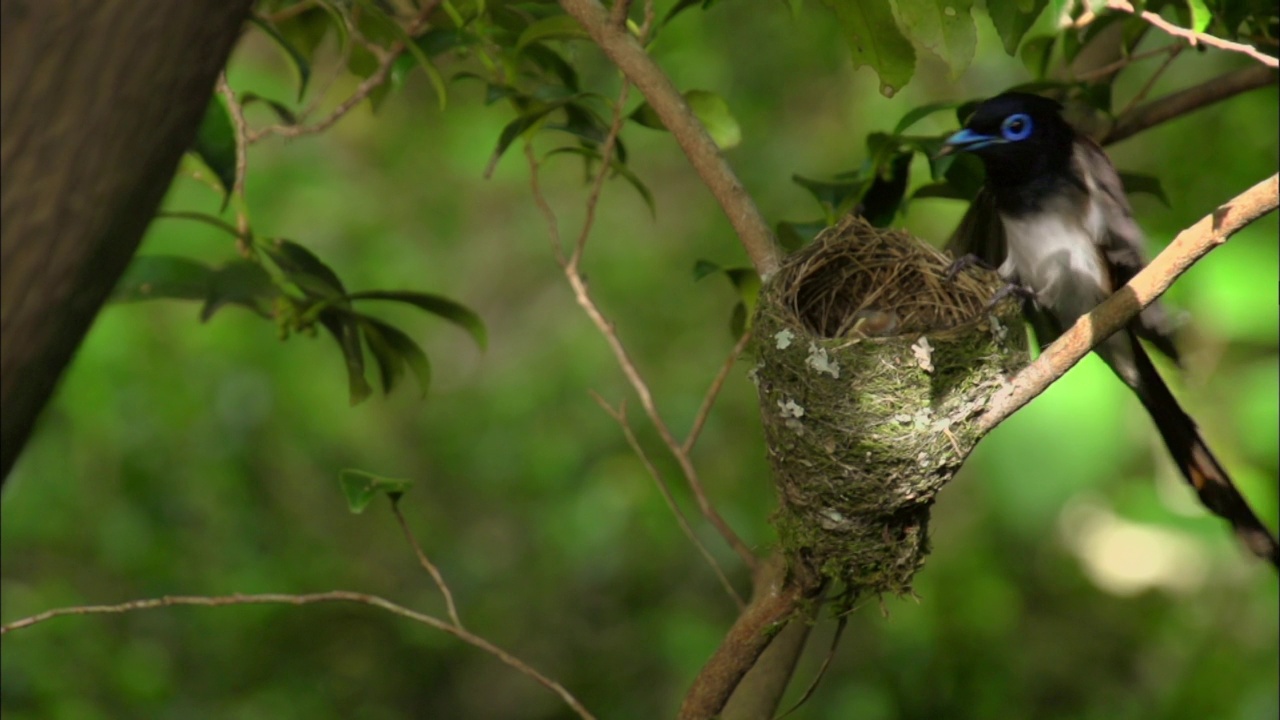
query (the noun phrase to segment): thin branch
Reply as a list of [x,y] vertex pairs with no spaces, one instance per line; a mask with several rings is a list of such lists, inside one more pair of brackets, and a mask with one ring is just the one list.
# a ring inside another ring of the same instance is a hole
[[1180,233],[1168,247],[1126,285],[1077,322],[1046,349],[1040,357],[1017,374],[1008,385],[994,396],[988,409],[978,422],[982,432],[989,431],[1046,389],[1100,343],[1122,328],[1169,288],[1171,284],[1200,258],[1257,219],[1275,210],[1280,202],[1280,176],[1274,175],[1217,208],[1214,212]]
[[[640,374],[613,326],[596,305],[586,284],[586,279],[579,273],[569,271],[570,265],[566,264],[564,275],[573,291],[573,297],[607,342],[615,360],[640,400],[640,404],[662,440],[676,459],[702,514],[739,556],[748,568],[755,568],[755,555],[726,522],[708,499],[694,466],[659,413],[648,384]],[[525,145],[525,156],[529,160],[531,188],[535,203],[547,222],[548,231],[552,236],[552,246],[562,247],[556,216],[540,188],[538,161],[531,146]]]
[[301,605],[330,602],[350,602],[372,606],[442,631],[492,655],[510,667],[532,679],[557,695],[583,720],[594,720],[594,716],[570,693],[559,683],[543,675],[518,658],[487,640],[464,629],[432,616],[417,612],[380,597],[363,593],[337,590],[310,594],[237,594],[226,596],[169,596],[138,600],[112,605],[78,606],[50,610],[0,626],[0,635],[59,617],[76,615],[113,614],[178,606],[199,606],[212,607],[253,604],[280,604]]
[[632,450],[640,459],[670,510],[675,516],[682,531],[707,562],[730,597],[741,611],[746,604],[742,597],[733,586],[719,563],[697,536],[676,501],[665,479],[639,443],[626,417],[625,402],[616,410],[596,393],[590,393],[600,407],[619,424],[628,443]]
[[1146,103],[1117,117],[1116,122],[1100,140],[1101,144],[1113,144],[1159,124],[1179,117],[1206,106],[1228,99],[1244,92],[1269,86],[1275,83],[1278,77],[1276,71],[1257,65],[1250,66],[1230,72],[1206,82]]
[[1106,6],[1110,9],[1135,15],[1140,17],[1152,25],[1175,37],[1184,39],[1193,47],[1200,43],[1225,50],[1245,54],[1271,68],[1280,68],[1280,60],[1261,52],[1249,45],[1226,40],[1207,34],[1180,27],[1165,20],[1157,13],[1145,10],[1140,11],[1124,0],[1107,0]]
[[782,255],[770,227],[704,127],[697,119],[671,80],[650,57],[636,38],[610,21],[609,11],[596,0],[560,0],[561,6],[582,25],[592,39],[639,90],[673,136],[702,180],[712,192],[724,211],[759,274],[765,278],[777,269]]
[[[345,99],[326,116],[312,125],[272,125],[251,133],[247,141],[251,144],[273,134],[289,138],[322,132],[330,128],[366,99],[377,89],[387,82],[395,62],[406,51],[406,44],[400,40],[395,40],[381,56],[377,69],[360,83],[350,96]],[[425,26],[428,18],[440,4],[441,0],[428,0],[405,28],[406,35],[415,37]]]
[[427,557],[416,537],[412,532],[401,510],[397,499],[393,498],[390,500],[392,511],[395,517],[420,564],[431,577],[445,600],[447,612],[453,624],[460,629],[463,627],[451,591],[437,567]]
[[233,90],[229,85],[225,71],[218,76],[217,89],[226,101],[233,125],[235,136],[235,167],[232,187],[226,190],[236,199],[237,244],[241,253],[247,255],[250,234],[244,190],[247,167],[248,132],[243,107],[238,101]]
[[747,330],[734,346],[709,387],[697,412],[691,428],[681,448],[684,453],[690,453],[698,439],[723,385],[742,352],[744,352],[751,339],[751,333]]
[[1141,88],[1127,104],[1120,114],[1122,115],[1144,101],[1159,79],[1186,47],[1178,44],[1172,44],[1167,56],[1160,65],[1146,80]]
[[1141,61],[1157,56],[1174,54],[1184,46],[1174,43],[1165,46],[1144,52],[1126,56],[1103,66],[1074,75],[1074,79],[1078,82],[1088,82],[1104,79],[1115,73]]

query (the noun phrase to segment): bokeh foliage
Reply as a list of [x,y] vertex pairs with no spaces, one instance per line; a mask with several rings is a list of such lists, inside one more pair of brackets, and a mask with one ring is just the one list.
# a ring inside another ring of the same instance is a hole
[[[320,339],[277,342],[276,328],[236,306],[201,324],[196,305],[162,302],[117,305],[103,312],[9,483],[0,528],[5,620],[53,607],[177,593],[368,591],[438,614],[444,606],[380,502],[353,516],[337,482],[344,467],[414,481],[400,504],[452,586],[466,624],[561,681],[603,718],[666,717],[733,617],[734,609],[677,527],[617,428],[591,400],[588,389],[614,402],[630,396],[610,356],[564,285],[530,194],[518,133],[495,164],[495,147],[529,111],[573,97],[539,119],[568,128],[534,136],[539,154],[575,147],[589,154],[618,82],[596,49],[547,24],[539,41],[572,63],[573,80],[549,57],[496,96],[484,61],[439,37],[399,69],[395,90],[319,136],[261,143],[250,149],[245,208],[258,235],[292,238],[339,273],[346,288],[426,292],[462,303],[486,322],[489,349],[481,353],[462,332],[405,306],[376,311],[422,346],[435,366],[429,398],[401,391],[350,408],[344,357]],[[797,714],[817,718],[1263,718],[1277,715],[1277,583],[1273,573],[1243,555],[1184,489],[1140,405],[1092,358],[987,439],[935,510],[934,553],[917,580],[918,601],[889,599],[859,609],[819,693]],[[186,608],[54,621],[4,638],[1,688],[4,718],[227,717],[245,718],[564,717],[555,698],[487,656],[437,633],[361,606]],[[899,128],[909,111],[938,101],[954,105],[1044,76],[1040,38],[1056,35],[1051,13],[1038,14],[1022,47],[975,10],[973,60],[959,63],[969,30],[912,50],[911,82],[885,99],[880,75],[852,67],[839,9],[731,2],[658,6],[689,9],[662,27],[651,50],[681,89],[715,91],[742,134],[728,156],[770,220],[806,227],[859,201],[877,178],[910,177],[893,221],[940,243],[964,207],[934,190],[939,170],[911,145],[867,138],[935,137],[955,127],[955,113],[941,111]],[[648,378],[672,427],[687,428],[710,379],[734,340],[724,326],[738,298],[724,283],[694,281],[699,259],[732,270],[745,262],[726,221],[667,136],[641,126],[644,113],[633,92],[637,120],[623,132],[628,170],[649,196],[624,177],[607,185],[585,264],[593,289]],[[1168,301],[1189,314],[1187,368],[1176,389],[1263,518],[1277,518],[1277,225],[1274,215],[1251,227],[1179,280]],[[1154,129],[1111,149],[1121,170],[1159,177],[1169,205],[1140,194],[1133,202],[1154,250],[1219,203],[1277,168],[1277,96],[1274,86]],[[775,542],[766,520],[774,504],[746,365],[734,373],[696,451],[700,470],[719,509],[756,548]],[[295,57],[262,32],[249,32],[228,69],[230,87],[265,99],[246,108],[254,124],[284,121],[347,37],[317,32]],[[239,256],[228,234],[209,224],[167,219],[154,222],[142,252],[221,267]],[[542,183],[567,228],[581,218],[583,163],[545,158]],[[1249,62],[1220,52],[1184,52],[1154,87],[1156,96]],[[170,212],[223,213],[224,196],[181,173],[165,205]],[[790,177],[843,179],[851,189],[822,203]],[[1127,100],[1143,86],[1150,62],[1122,73],[1106,99]],[[371,61],[355,52],[334,96],[352,91]],[[650,429],[634,422],[663,472],[676,476]],[[707,527],[702,537],[730,569],[734,558]],[[536,95],[549,76],[568,90],[556,98]],[[1145,578],[1124,572],[1128,555],[1155,571]],[[533,3],[532,22],[554,18],[555,4]],[[822,652],[811,652],[798,677],[811,678]],[[1170,41],[1148,32],[1139,51]],[[821,626],[812,644],[823,648],[831,629]],[[1054,42],[1061,59],[1075,35]]]

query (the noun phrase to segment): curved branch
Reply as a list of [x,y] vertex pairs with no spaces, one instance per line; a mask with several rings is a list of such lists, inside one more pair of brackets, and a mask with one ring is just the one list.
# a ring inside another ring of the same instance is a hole
[[1165,20],[1157,13],[1145,10],[1140,11],[1124,0],[1108,0],[1106,5],[1109,9],[1128,13],[1139,17],[1172,36],[1184,39],[1192,46],[1203,44],[1225,50],[1248,55],[1268,67],[1275,68],[1280,67],[1280,59],[1264,54],[1252,46],[1222,39],[1215,36],[1180,27]]
[[1121,329],[1169,288],[1172,283],[1203,256],[1252,222],[1275,210],[1280,202],[1280,176],[1274,175],[1217,208],[1214,212],[1180,233],[1169,246],[1127,284],[1076,323],[1045,350],[1040,357],[1017,374],[1010,383],[996,394],[979,424],[983,432],[990,430],[1041,393],[1105,339]]
[[1251,65],[1197,85],[1146,103],[1117,117],[1115,123],[1098,142],[1107,145],[1119,142],[1154,126],[1248,91],[1266,87],[1275,83],[1280,76],[1274,70],[1258,65]]
[[[789,572],[786,560],[776,552],[759,569],[754,580],[756,591],[749,605],[738,617],[715,652],[699,673],[682,704],[678,716],[679,720],[706,720],[719,716],[740,682],[774,640],[789,623],[808,621],[801,616],[810,599],[819,595],[822,586],[816,581],[798,577]],[[799,642],[794,649],[797,655],[807,634],[801,634]]]
[[421,623],[451,635],[464,642],[488,653],[558,695],[583,720],[594,720],[594,716],[563,686],[539,672],[518,658],[485,639],[449,622],[405,607],[378,596],[349,591],[336,590],[307,594],[237,594],[225,596],[168,596],[130,601],[114,605],[76,606],[50,610],[0,626],[0,635],[63,616],[99,614],[113,614],[175,606],[200,606],[211,607],[253,604],[284,604],[301,605],[329,602],[352,602],[376,607],[396,615]]
[[781,253],[770,227],[704,127],[695,117],[680,93],[668,77],[627,30],[611,22],[608,10],[595,0],[560,0],[561,7],[582,25],[592,39],[639,90],[676,140],[700,177],[718,201],[746,250],[755,269],[762,277],[772,274],[779,265]]

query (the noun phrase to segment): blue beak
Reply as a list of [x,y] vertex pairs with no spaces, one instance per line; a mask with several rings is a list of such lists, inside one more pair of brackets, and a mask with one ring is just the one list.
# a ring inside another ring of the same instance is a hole
[[938,154],[939,158],[956,152],[973,151],[996,144],[1000,144],[1006,142],[1002,137],[985,135],[967,129],[963,129],[948,137],[942,149]]

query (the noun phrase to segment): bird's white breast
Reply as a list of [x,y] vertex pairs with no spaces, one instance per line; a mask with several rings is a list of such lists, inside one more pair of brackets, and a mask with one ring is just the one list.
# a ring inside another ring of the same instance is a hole
[[1110,274],[1104,266],[1098,239],[1105,230],[1105,220],[1092,203],[1073,208],[1064,203],[1057,206],[1049,206],[1036,213],[1014,218],[1002,216],[1008,244],[1008,255],[999,272],[1006,281],[1019,283],[1035,292],[1037,301],[1067,325],[1096,306],[1110,291]]

